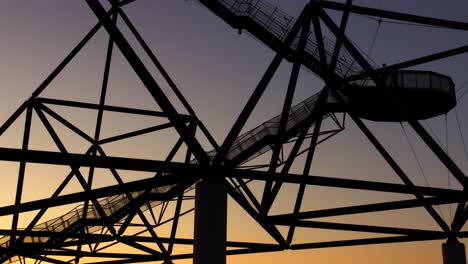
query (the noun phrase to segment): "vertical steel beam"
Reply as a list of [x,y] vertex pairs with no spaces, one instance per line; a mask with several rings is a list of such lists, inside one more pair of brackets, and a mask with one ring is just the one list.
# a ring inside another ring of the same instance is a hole
[[463,243],[461,243],[457,240],[451,240],[449,239],[445,244],[444,242],[442,246],[443,260],[443,264],[466,264],[466,258],[465,247]]
[[227,226],[227,190],[224,178],[218,177],[206,177],[196,184],[195,213],[193,254],[193,264],[226,264],[226,248]]

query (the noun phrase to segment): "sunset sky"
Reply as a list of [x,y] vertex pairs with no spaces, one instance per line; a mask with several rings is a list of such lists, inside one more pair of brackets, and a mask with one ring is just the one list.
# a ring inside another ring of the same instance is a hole
[[[218,143],[221,144],[275,54],[266,46],[247,33],[239,33],[194,0],[138,0],[123,9],[128,15]],[[0,0],[0,93],[0,123],[4,122],[32,93],[54,68],[98,21],[84,0]],[[382,23],[372,46],[378,22],[368,17],[351,15],[346,33],[363,52],[370,56],[376,65],[389,64],[468,44],[467,32],[406,24]],[[318,263],[322,264],[355,263],[421,263],[434,264],[442,262],[441,241],[423,242],[280,252],[228,257],[228,264],[253,263]],[[400,183],[398,178],[350,119],[346,130],[318,147],[310,175]],[[428,149],[407,124],[403,124],[417,153],[429,186],[420,171],[399,123],[382,123],[366,121],[366,123],[417,185],[461,189],[456,181]],[[43,93],[43,97],[98,103],[108,35],[102,28],[84,49]],[[158,110],[158,106],[115,47],[106,104]],[[440,142],[464,172],[468,172],[468,162],[462,138],[468,143],[468,96],[459,98],[457,109],[460,125],[459,129],[454,111],[423,123]],[[446,19],[468,22],[468,2],[460,0],[453,1],[355,0],[354,4]],[[313,187],[307,190],[302,209],[309,210],[412,198],[408,196]],[[173,130],[168,130],[155,137],[146,136],[105,147],[107,155],[163,160],[177,139]],[[319,220],[437,230],[437,225],[425,210],[419,209],[351,216]],[[291,63],[284,62],[245,126],[245,132],[280,113],[291,68]],[[22,202],[49,197],[68,170],[59,166],[29,165]],[[228,239],[267,242],[273,241],[236,203],[229,199]],[[461,96],[468,88],[468,53],[459,56],[419,66],[414,69],[433,71],[451,76]],[[159,120],[105,113],[102,139],[163,122]],[[0,185],[0,207],[14,203],[18,164],[1,161],[3,179]],[[295,242],[310,242],[336,240],[342,238],[377,237],[371,234],[298,229]],[[318,92],[325,83],[309,71],[302,70],[293,102],[297,103]],[[95,130],[95,112],[62,109],[57,106],[56,111],[90,134]],[[30,144],[32,149],[58,151],[35,116]],[[283,189],[270,214],[290,213],[298,186]],[[0,139],[0,147],[21,147],[23,116]],[[307,0],[268,0],[296,18]],[[85,153],[88,147],[63,128],[58,128],[72,153]],[[151,68],[152,73],[179,111],[186,113],[156,70]],[[115,184],[105,171],[98,171],[93,188]],[[190,237],[193,227],[193,214],[181,222],[181,235]],[[44,221],[67,212],[77,204],[51,210]],[[447,221],[453,216],[454,206],[440,206],[440,210]],[[0,228],[7,229],[11,226],[11,217],[0,217]],[[152,175],[124,173],[128,181]],[[80,191],[77,184],[69,186],[65,193]],[[211,149],[204,138],[197,134],[206,151]],[[330,11],[330,15],[339,23],[340,13]],[[292,168],[293,173],[301,173],[301,166]],[[270,161],[267,153],[258,161]],[[28,215],[20,223],[27,224]],[[191,261],[177,261],[174,263],[191,263]],[[144,53],[135,45],[138,54]],[[142,57],[144,62],[149,62],[148,57]]]

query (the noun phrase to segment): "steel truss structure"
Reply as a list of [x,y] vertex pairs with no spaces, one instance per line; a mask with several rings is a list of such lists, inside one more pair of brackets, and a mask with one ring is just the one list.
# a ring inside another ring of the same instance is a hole
[[[85,261],[89,257],[102,263],[131,263],[153,261],[170,263],[174,260],[192,258],[194,253],[178,253],[173,250],[176,245],[192,245],[195,240],[178,237],[179,219],[194,209],[183,209],[183,203],[194,198],[189,192],[197,182],[206,177],[222,177],[229,194],[274,240],[274,244],[237,241],[227,241],[228,255],[275,251],[433,240],[454,240],[468,236],[462,229],[468,217],[467,197],[465,189],[468,185],[467,177],[418,121],[409,121],[410,125],[462,186],[463,191],[415,185],[400,166],[359,117],[342,102],[338,106],[329,104],[330,95],[340,100],[344,87],[351,83],[366,81],[378,84],[382,73],[388,73],[468,52],[468,45],[379,68],[371,64],[359,51],[345,33],[349,16],[353,13],[457,30],[468,30],[468,24],[352,5],[352,0],[347,0],[345,4],[327,1],[310,1],[296,20],[263,1],[237,0],[198,0],[204,6],[240,32],[247,31],[277,52],[224,141],[218,145],[124,11],[125,5],[139,2],[132,0],[110,0],[112,7],[106,11],[98,0],[85,0],[99,21],[83,39],[6,122],[0,127],[0,135],[5,133],[22,115],[25,119],[22,149],[0,148],[0,160],[20,164],[14,204],[0,206],[0,216],[12,216],[11,229],[0,230],[1,262],[23,261],[27,258],[54,263]],[[316,146],[345,129],[345,114],[350,117],[401,180],[401,184],[345,179],[310,175]],[[102,27],[109,35],[108,46],[99,104],[41,97],[42,93]],[[115,48],[119,49],[162,111],[154,111],[105,104],[112,55]],[[319,186],[414,195],[414,199],[308,211],[300,210],[306,186]],[[310,219],[404,209],[425,208],[441,230],[426,230],[317,221]],[[179,138],[165,160],[151,160],[128,157],[107,156],[102,145],[149,134],[157,135],[163,129],[173,129]],[[281,114],[246,133],[240,134],[248,119],[284,59],[293,65]],[[69,168],[69,172],[50,198],[26,202],[21,201],[27,165],[35,163],[59,165]],[[104,112],[120,113],[165,119],[165,123],[108,138],[101,137],[102,121]],[[295,229],[300,227],[388,234],[382,237],[294,244]],[[117,18],[121,19],[163,77],[183,105],[187,114],[180,114],[117,25]],[[292,102],[301,66],[325,80],[326,86],[320,93],[293,107]],[[93,110],[97,117],[94,134],[90,135],[53,110],[53,106],[61,106],[72,111],[77,108]],[[33,116],[37,116],[58,148],[58,152],[28,149]],[[269,213],[283,185],[298,185],[293,212],[274,216]],[[71,153],[50,120],[60,123],[90,145],[85,154]],[[118,183],[105,187],[93,188],[94,171],[98,169],[106,169]],[[434,208],[435,205],[458,203],[453,223],[447,223]],[[51,220],[42,218],[48,209],[71,204],[81,204],[63,216]],[[128,182],[122,180],[120,170],[154,173],[154,177]],[[256,166],[242,165],[271,150],[271,159],[268,164]],[[66,194],[61,193],[72,179],[78,180],[83,191]],[[302,174],[294,174],[289,171],[297,158],[303,154],[305,158]],[[19,216],[29,212],[36,212],[24,229],[19,227]],[[339,26],[327,15],[327,10],[341,11],[342,17]],[[109,252],[105,250],[122,244],[134,250],[127,252]],[[212,146],[210,152],[201,143],[195,132],[199,130]],[[333,34],[334,42],[327,42],[321,31],[324,24]],[[170,236],[164,237],[158,234],[158,226],[170,225]],[[264,183],[264,187],[260,195],[249,186],[252,181]],[[173,157],[185,147],[186,152],[184,161],[175,161]],[[337,129],[325,130],[322,122],[331,122]],[[278,230],[281,225],[289,228],[286,237]],[[170,216],[166,209],[170,203],[175,209]],[[84,175],[80,168],[89,168],[88,174]]]

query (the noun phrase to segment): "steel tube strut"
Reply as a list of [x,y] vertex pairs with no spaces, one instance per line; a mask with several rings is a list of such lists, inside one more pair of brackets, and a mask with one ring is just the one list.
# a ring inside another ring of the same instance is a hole
[[[87,34],[77,45],[54,70],[36,89],[33,93],[31,97],[32,98],[39,96],[42,92],[58,75],[79,52],[88,42],[96,33],[101,27],[101,23],[97,23]],[[26,108],[28,102],[25,102],[14,112],[0,128],[0,135],[2,135],[5,131],[21,114]],[[115,11],[112,8],[108,13]]]
[[[283,178],[279,173],[269,176],[266,172],[239,170],[226,170],[227,176],[238,177],[245,179],[264,180],[268,177],[270,177],[277,181],[288,183],[299,184],[304,183],[308,185],[326,186],[330,187],[369,190],[400,193],[412,193],[416,190],[424,195],[437,196],[462,200],[466,197],[463,191],[441,189],[428,187],[422,187],[416,186],[412,188],[404,185],[354,180],[330,178],[318,176],[306,176],[290,174]],[[165,163],[154,161],[148,161],[156,169],[160,168],[165,172],[176,173],[172,175],[165,175],[161,176],[156,179],[148,179],[136,181],[124,184],[124,189],[130,191],[136,191],[145,189],[149,186],[155,187],[181,183],[185,181],[191,182],[199,179],[197,175],[208,175],[214,172],[207,169],[199,168],[185,164],[175,163],[168,164],[166,168],[158,167],[159,162],[161,166]],[[63,195],[55,200],[47,199],[23,203],[17,206],[5,206],[0,208],[0,215],[6,215],[11,214],[16,211],[21,212],[40,209],[45,206],[55,206],[82,201],[88,196],[84,193],[74,193],[76,194]],[[91,191],[95,197],[104,197],[124,193],[120,186],[110,186],[97,189]],[[167,199],[172,198],[167,194],[152,194],[154,199]],[[96,156],[94,163],[95,167],[109,168],[103,165]],[[117,159],[113,162],[113,159],[109,157],[108,160],[115,164],[124,163],[121,159]],[[83,164],[72,162],[76,166],[83,166]],[[137,167],[140,165],[145,166],[144,163],[136,163]],[[40,155],[45,156],[51,154],[46,152]],[[114,169],[120,169],[123,167],[118,166]],[[70,155],[69,158],[73,160],[73,156]],[[126,169],[133,169],[127,166]]]
[[[391,157],[371,133],[360,119],[355,117],[351,115],[355,122],[374,145],[379,151],[401,179],[409,186],[414,186],[407,176],[405,174],[398,165]],[[367,61],[347,38],[345,35],[343,38],[344,44],[364,70],[368,73],[373,71],[372,67]],[[427,210],[442,229],[448,233],[450,229],[443,219],[440,216],[431,206],[425,205],[426,210]],[[333,33],[338,37],[339,32],[338,28],[331,18],[323,11],[320,14],[320,16]],[[419,193],[414,193],[418,199],[424,200],[424,197]],[[372,76],[375,82],[378,84],[379,80],[376,76]]]
[[320,1],[316,1],[317,5],[323,8],[338,10],[346,12],[347,11],[353,13],[364,15],[374,16],[376,17],[409,22],[434,26],[460,30],[468,30],[468,23],[456,21],[440,19],[397,12],[378,9],[354,5],[349,5],[330,1],[322,0]]
[[[225,139],[213,161],[216,165],[217,164],[224,160],[226,154],[232,146],[242,129],[254,108],[273,77],[274,74],[279,67],[284,57],[281,53],[277,53],[249,99],[244,108],[235,122]],[[286,38],[285,43],[286,46],[290,46],[302,25],[305,16],[307,12],[306,11],[309,5],[307,5],[304,9]]]
[[[340,51],[342,42],[345,32],[349,16],[349,10],[347,7],[343,12],[340,25],[339,30],[336,37],[336,41],[331,60],[329,68],[329,71],[334,71],[335,69],[338,58]],[[349,7],[352,5],[352,0],[347,0],[346,2],[346,6]]]
[[430,205],[450,204],[459,201],[459,199],[452,197],[446,197],[442,198],[436,197],[432,197],[430,198],[426,198],[424,202],[417,199],[405,200],[390,202],[360,205],[350,206],[346,207],[332,208],[313,211],[305,211],[297,213],[293,213],[277,215],[273,215],[268,217],[274,221],[277,219],[287,219],[290,221],[304,219],[327,217],[357,214],[374,212],[396,210],[412,208],[418,207],[422,207],[426,203]]
[[[274,147],[273,147],[269,170],[271,172],[275,172],[278,165],[278,158],[284,142],[284,134],[289,117],[293,98],[297,83],[301,66],[301,61],[300,59],[303,54],[308,37],[310,28],[310,11],[307,11],[305,15],[304,24],[301,29],[301,33],[291,73],[283,106],[279,125]],[[267,181],[265,184],[261,204],[265,213],[267,213],[269,209],[270,194],[272,186],[272,181]]]
[[138,56],[117,27],[112,22],[106,15],[105,11],[101,4],[97,1],[91,0],[86,0],[86,1],[104,27],[113,38],[113,40],[138,76],[161,108],[168,116],[169,120],[173,123],[176,130],[193,153],[196,158],[201,164],[205,164],[209,163],[209,159],[205,151],[199,143],[189,132],[187,127],[182,120],[181,121],[176,110],[162,90]]
[[199,127],[211,144],[214,149],[218,150],[219,147],[216,141],[209,132],[201,120],[198,119],[195,112],[191,106],[180,91],[180,90],[171,78],[165,69],[145,41],[136,28],[127,16],[122,9],[118,9],[118,12],[131,31],[152,61],[171,88],[184,106],[190,115],[197,120],[197,123]]
[[[303,171],[303,176],[309,175],[315,153],[321,126],[322,122],[321,116],[316,122],[313,132],[312,136]],[[301,206],[304,194],[305,194],[306,184],[302,183],[299,188],[294,207],[293,215],[299,214]],[[318,111],[323,112],[324,100],[326,100],[321,98],[328,98],[328,89],[329,88],[325,87],[320,97],[321,100],[317,104]],[[287,238],[287,243],[291,245],[295,230],[295,223],[292,223],[289,228]]]
[[[381,144],[364,124],[360,119],[351,114],[350,115],[353,120],[365,135],[379,152],[386,161],[405,184],[411,188],[415,186],[403,170],[399,166],[397,163],[390,155]],[[450,233],[450,228],[440,216],[434,209],[434,208],[426,203],[424,203],[424,206],[428,212],[443,230]],[[415,190],[413,194],[414,194],[416,198],[424,202],[425,198],[422,194]]]
[[[468,190],[468,178],[455,163],[435,141],[430,135],[422,126],[418,121],[410,121],[409,123],[412,127],[428,146],[439,159],[447,168],[463,187],[464,191]],[[460,201],[457,208],[455,216],[452,223],[452,230],[455,234],[459,231],[466,221],[463,216],[463,211],[465,211],[465,204],[467,199],[464,201]]]
[[[24,181],[26,166],[26,161],[21,161],[18,174],[17,183],[15,201],[15,206],[17,206],[21,203],[21,199],[23,190]],[[28,149],[30,134],[31,125],[32,117],[32,107],[30,104],[27,108],[26,118],[24,127],[23,138],[22,149],[26,150]],[[12,234],[10,238],[11,244],[10,242],[10,247],[15,247],[16,237],[15,233],[17,230],[19,216],[18,212],[13,213],[12,226]]]
[[415,121],[410,121],[408,122],[411,126],[416,132],[423,140],[439,159],[448,169],[458,181],[465,189],[468,188],[468,179],[466,176],[450,157],[444,151],[430,135],[422,126],[419,122]]
[[462,54],[468,52],[468,45],[464,45],[456,48],[451,49],[425,56],[402,62],[390,65],[380,68],[362,73],[357,74],[343,79],[343,81],[348,82],[361,79],[368,77],[374,77],[381,73],[392,72],[407,68],[442,59]]

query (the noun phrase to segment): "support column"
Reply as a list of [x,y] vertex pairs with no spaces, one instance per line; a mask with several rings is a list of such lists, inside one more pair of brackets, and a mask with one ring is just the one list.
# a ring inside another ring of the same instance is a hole
[[443,264],[466,264],[466,257],[464,244],[460,243],[458,240],[454,239],[452,240],[450,239],[446,241],[448,242],[442,244],[443,260]]
[[194,241],[194,247],[193,264],[226,264],[226,258],[227,208],[227,189],[225,185],[223,177],[209,177],[204,179],[196,184],[195,205]]

